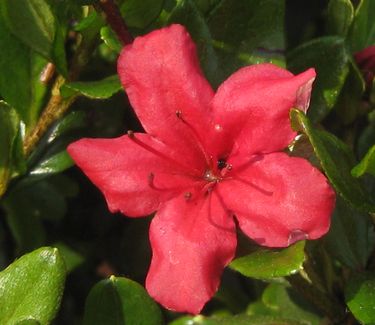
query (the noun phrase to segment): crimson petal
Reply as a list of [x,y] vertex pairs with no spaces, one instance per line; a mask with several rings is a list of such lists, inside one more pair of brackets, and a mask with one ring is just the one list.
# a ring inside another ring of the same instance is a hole
[[[224,208],[219,199],[213,192],[204,197],[200,194],[193,193],[189,201],[182,195],[162,205],[151,223],[150,232],[150,239],[153,252],[152,261],[146,282],[146,287],[151,296],[168,309],[196,314],[200,312],[204,305],[214,294],[218,287],[223,269],[234,257],[236,245],[235,225],[233,219]],[[202,197],[195,198],[196,194]]]
[[330,216],[334,207],[335,195],[323,174],[315,168],[307,161],[301,158],[290,157],[283,153],[273,153],[260,156],[243,167],[236,168],[236,164],[233,164],[233,170],[232,179],[219,184],[219,191],[228,209],[234,212],[239,222],[240,228],[251,238],[260,244],[271,247],[285,247],[300,239],[315,239],[320,237],[328,231],[330,223]]
[[[113,139],[82,139],[69,145],[67,150],[76,163],[96,186],[102,191],[112,212],[119,211],[128,216],[136,217],[150,214],[158,208],[159,204],[180,192],[187,186],[191,185],[193,178],[189,178],[189,175],[194,175],[194,166],[185,166],[178,161],[184,161],[184,157],[180,157],[171,148],[167,148],[163,143],[146,134],[134,134],[140,145],[128,136],[124,136]],[[147,151],[147,147],[152,148]]]
[[195,159],[194,153],[202,155],[202,151],[197,144],[202,142],[209,120],[209,105],[214,95],[212,88],[204,77],[200,68],[195,45],[184,27],[180,25],[172,25],[168,27],[154,31],[144,36],[136,38],[132,44],[123,48],[118,63],[118,70],[121,81],[128,95],[130,102],[147,133],[154,136],[169,144],[178,145],[182,153],[186,155],[186,159]]
[[260,153],[267,153],[282,150],[292,141],[296,134],[290,127],[289,114],[290,109],[294,107],[306,111],[309,104],[312,83],[315,77],[315,71],[310,69],[296,76],[286,70],[271,64],[260,64],[246,67],[241,69],[228,78],[219,88],[213,102],[213,112],[215,122],[223,127],[228,136],[235,137],[235,147],[245,154]]

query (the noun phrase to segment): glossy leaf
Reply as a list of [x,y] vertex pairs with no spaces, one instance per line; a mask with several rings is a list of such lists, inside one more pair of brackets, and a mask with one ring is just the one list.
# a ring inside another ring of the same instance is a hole
[[279,283],[272,283],[267,286],[262,295],[261,300],[250,304],[247,309],[247,314],[251,315],[277,317],[290,320],[293,323],[302,324],[317,325],[321,324],[321,318],[317,313],[315,309],[310,305],[290,287],[284,285]]
[[2,15],[0,13],[0,72],[0,94],[8,104],[14,108],[19,115],[21,120],[25,123],[27,128],[32,127],[35,123],[39,114],[43,98],[46,91],[46,86],[39,81],[40,74],[47,62],[47,61],[31,50],[12,34],[6,26]]
[[349,70],[349,56],[346,51],[344,39],[339,37],[332,36],[316,39],[300,46],[288,54],[287,59],[287,65],[290,70],[295,73],[299,73],[311,67],[315,68],[317,73],[317,77],[313,85],[311,103],[308,112],[309,117],[314,121],[320,121],[328,114],[335,104],[342,88]]
[[24,322],[30,319],[43,325],[50,323],[57,313],[63,292],[66,273],[64,263],[57,249],[48,247],[44,247],[23,256],[10,265],[10,266],[0,273],[0,323],[9,325],[16,324],[22,321]]
[[157,305],[148,295],[143,287],[137,283],[129,279],[112,276],[109,279],[103,280],[96,284],[90,292],[86,302],[83,325],[100,325],[104,324],[121,325],[157,325],[162,324],[162,315]]
[[65,170],[74,165],[73,161],[66,151],[64,150],[42,161],[30,171],[31,176],[32,175],[47,175],[59,173]]
[[375,43],[375,2],[372,0],[361,0],[355,12],[355,16],[348,37],[348,42],[351,46],[352,52],[356,52],[361,50]]
[[112,29],[107,26],[105,26],[101,28],[100,33],[101,38],[104,42],[109,48],[117,53],[120,53],[122,49],[123,45],[121,43],[118,39],[116,35],[113,31]]
[[[250,0],[246,1],[230,0],[223,0],[213,9],[208,18],[208,25],[212,36],[214,48],[216,48],[219,61],[218,79],[221,83],[232,73],[243,66],[263,62],[272,62],[283,66],[284,62],[283,51],[285,47],[284,30],[284,15],[285,5],[284,0]],[[272,17],[271,21],[268,17]]]
[[61,242],[59,242],[53,245],[56,247],[61,255],[64,261],[66,268],[67,273],[69,273],[75,269],[83,263],[84,259],[84,257],[80,254],[75,251],[70,247]]
[[127,0],[123,2],[121,8],[120,6],[121,13],[128,26],[131,27],[142,29],[146,27],[154,21],[158,16],[163,7],[164,0],[145,0],[141,1],[137,0]]
[[279,250],[264,249],[260,249],[246,256],[240,257],[234,260],[230,265],[231,268],[248,277],[260,279],[271,279],[271,278],[287,276],[295,273],[300,270],[305,259],[304,248],[306,242],[302,241],[287,248]]
[[114,75],[103,79],[99,81],[83,82],[74,82],[65,84],[63,90],[63,95],[67,97],[73,93],[78,93],[86,97],[94,99],[106,99],[118,92],[122,89],[119,79],[117,75]]
[[357,273],[350,279],[345,291],[346,302],[350,310],[357,319],[363,324],[373,324],[375,321],[375,275],[372,273]]
[[358,209],[366,212],[371,211],[375,211],[375,205],[370,196],[366,193],[358,179],[354,178],[351,174],[351,170],[354,164],[354,160],[353,155],[347,146],[332,134],[314,128],[309,120],[304,113],[298,110],[292,110],[291,115],[292,125],[295,130],[302,132],[307,135],[311,143],[323,169],[336,191],[346,200],[351,204]]
[[5,191],[7,187],[8,182],[11,176],[12,162],[12,156],[13,150],[15,143],[19,124],[18,117],[14,110],[4,102],[0,100],[0,198]]
[[375,176],[375,145],[370,148],[370,149],[360,163],[355,166],[352,170],[352,175],[355,177],[359,177],[365,174],[365,173],[369,173]]
[[329,34],[341,36],[346,36],[353,20],[354,14],[354,9],[352,4],[350,0],[330,0],[327,11],[327,29]]
[[201,66],[207,78],[213,86],[218,86],[221,81],[218,77],[218,71],[220,70],[217,56],[213,47],[211,34],[205,19],[192,0],[180,1],[171,13],[168,20],[168,24],[173,23],[179,23],[185,26],[188,30],[198,47],[199,57]]
[[329,253],[345,265],[353,269],[359,269],[365,267],[368,259],[373,250],[375,242],[375,234],[371,220],[369,220],[368,215],[359,213],[340,198],[337,198],[336,207],[332,217],[332,221],[329,233],[323,239]]
[[9,0],[4,0],[2,3],[3,15],[5,16],[7,24],[13,34],[31,48],[44,56],[44,57],[49,58],[51,53],[52,46],[55,36],[55,19],[50,7],[45,0],[19,0],[15,1]]

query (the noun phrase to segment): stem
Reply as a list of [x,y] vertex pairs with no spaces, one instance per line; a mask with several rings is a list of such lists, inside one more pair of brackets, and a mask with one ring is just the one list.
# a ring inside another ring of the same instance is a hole
[[129,32],[127,27],[121,15],[120,11],[118,7],[113,0],[100,0],[97,6],[94,6],[100,9],[104,14],[107,22],[116,34],[119,39],[122,43],[124,45],[132,43],[133,38]]
[[60,94],[60,87],[64,84],[65,80],[60,74],[56,80],[53,86],[52,91],[52,95],[47,105],[39,119],[37,124],[26,137],[24,143],[24,153],[27,158],[29,156],[36,145],[52,123],[63,116],[66,111],[79,95],[74,95],[64,100]]

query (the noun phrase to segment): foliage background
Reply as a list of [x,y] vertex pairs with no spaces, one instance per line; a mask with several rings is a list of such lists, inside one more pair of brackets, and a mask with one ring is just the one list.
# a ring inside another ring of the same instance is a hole
[[75,166],[65,151],[67,144],[82,137],[116,137],[130,130],[142,130],[116,77],[116,60],[127,32],[108,6],[113,1],[65,0],[2,0],[0,6],[0,130],[0,271],[0,313],[0,324],[76,324],[256,324],[375,324],[374,186],[375,164],[375,88],[373,84],[375,65],[371,69],[355,61],[354,54],[375,44],[375,0],[126,0],[115,2],[133,38],[174,22],[185,25],[198,45],[200,61],[207,77],[215,88],[241,66],[263,62],[271,62],[297,73],[314,66],[318,76],[314,86],[311,104],[307,117],[295,110],[291,114],[292,127],[301,132],[289,154],[305,157],[324,171],[338,194],[337,204],[329,234],[320,240],[298,244],[283,250],[266,250],[241,237],[236,261],[225,271],[219,292],[203,311],[204,316],[184,316],[160,309],[134,281],[143,284],[150,259],[148,232],[150,217],[136,220],[109,213],[102,196]]

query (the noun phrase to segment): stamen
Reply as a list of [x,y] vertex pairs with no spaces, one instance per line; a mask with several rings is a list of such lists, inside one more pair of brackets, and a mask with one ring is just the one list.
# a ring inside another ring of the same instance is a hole
[[264,195],[271,196],[273,195],[273,193],[272,191],[268,191],[249,181],[242,179],[238,177],[232,177],[234,176],[230,177],[230,178],[238,181],[249,186],[250,186],[264,194]]
[[212,168],[212,161],[211,157],[207,154],[202,141],[198,133],[194,127],[183,118],[183,115],[181,110],[177,110],[176,113],[176,117],[182,121],[188,128],[191,132],[197,143],[200,150],[204,156],[206,161],[207,165]]
[[186,171],[186,170],[190,171],[192,170],[197,174],[195,175],[190,175],[194,177],[197,176],[201,174],[201,171],[198,170],[194,168],[194,169],[188,167],[176,160],[164,154],[138,139],[133,131],[129,130],[127,133],[130,139],[135,143],[140,146],[144,149],[164,160],[174,164]]
[[190,192],[185,192],[184,195],[184,197],[187,201],[191,199],[192,197],[192,193]]

